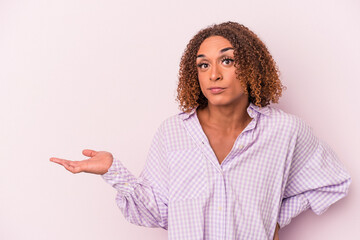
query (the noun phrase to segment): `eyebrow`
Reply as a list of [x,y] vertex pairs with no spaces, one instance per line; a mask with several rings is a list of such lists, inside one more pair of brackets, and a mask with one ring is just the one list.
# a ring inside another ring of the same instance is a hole
[[[223,53],[229,50],[233,50],[235,49],[231,47],[227,47],[227,48],[222,49],[221,48],[220,53]],[[197,58],[205,57],[205,55],[204,54],[201,54],[197,55]]]

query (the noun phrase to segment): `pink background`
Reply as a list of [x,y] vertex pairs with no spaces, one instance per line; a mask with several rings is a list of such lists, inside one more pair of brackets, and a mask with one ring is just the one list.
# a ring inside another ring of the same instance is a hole
[[280,232],[280,239],[304,240],[360,239],[360,198],[359,194],[360,156],[359,98],[360,40],[360,2],[355,0],[333,1],[226,1],[221,4],[219,0],[195,1],[117,1],[83,0],[42,1],[38,0],[20,1],[0,0],[0,150],[1,158],[0,191],[0,239],[54,239],[168,239],[166,230],[141,227],[127,223],[115,203],[115,191],[98,176],[87,174],[73,175],[48,160],[52,156],[74,159],[84,159],[80,151],[85,148],[110,151],[117,157],[136,175],[141,172],[153,134],[163,119],[179,112],[175,101],[178,66],[181,55],[188,41],[199,29],[211,24],[229,20],[241,22],[257,33],[267,45],[282,72],[281,79],[287,88],[278,107],[303,118],[313,129],[316,135],[331,146],[350,172],[353,180],[348,197],[335,204],[320,217],[309,211],[302,214]]

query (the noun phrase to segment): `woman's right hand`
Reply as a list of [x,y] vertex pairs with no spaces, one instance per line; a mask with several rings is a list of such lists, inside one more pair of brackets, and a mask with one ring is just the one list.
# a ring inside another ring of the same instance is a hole
[[57,158],[54,157],[50,158],[50,161],[54,162],[63,166],[64,166],[64,168],[73,173],[78,173],[83,172],[97,174],[101,175],[106,173],[112,164],[113,160],[113,156],[110,152],[102,151],[96,151],[88,149],[86,149],[82,151],[83,155],[84,155],[91,158],[85,160],[79,161],[74,161]]

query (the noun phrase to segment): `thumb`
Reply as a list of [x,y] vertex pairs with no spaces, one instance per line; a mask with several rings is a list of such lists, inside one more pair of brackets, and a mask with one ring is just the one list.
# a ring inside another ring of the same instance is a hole
[[84,149],[82,152],[82,154],[88,157],[92,157],[94,156],[99,152],[92,150],[88,149]]

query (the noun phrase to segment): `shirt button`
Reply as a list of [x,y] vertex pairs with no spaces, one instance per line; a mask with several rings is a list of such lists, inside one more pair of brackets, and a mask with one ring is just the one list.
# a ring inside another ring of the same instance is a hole
[[126,186],[128,186],[128,183],[126,182],[123,184]]
[[240,144],[239,149],[243,149],[243,147],[245,146],[241,145]]
[[118,172],[114,172],[113,175],[118,175]]
[[222,207],[218,207],[218,210],[221,211],[222,209]]

